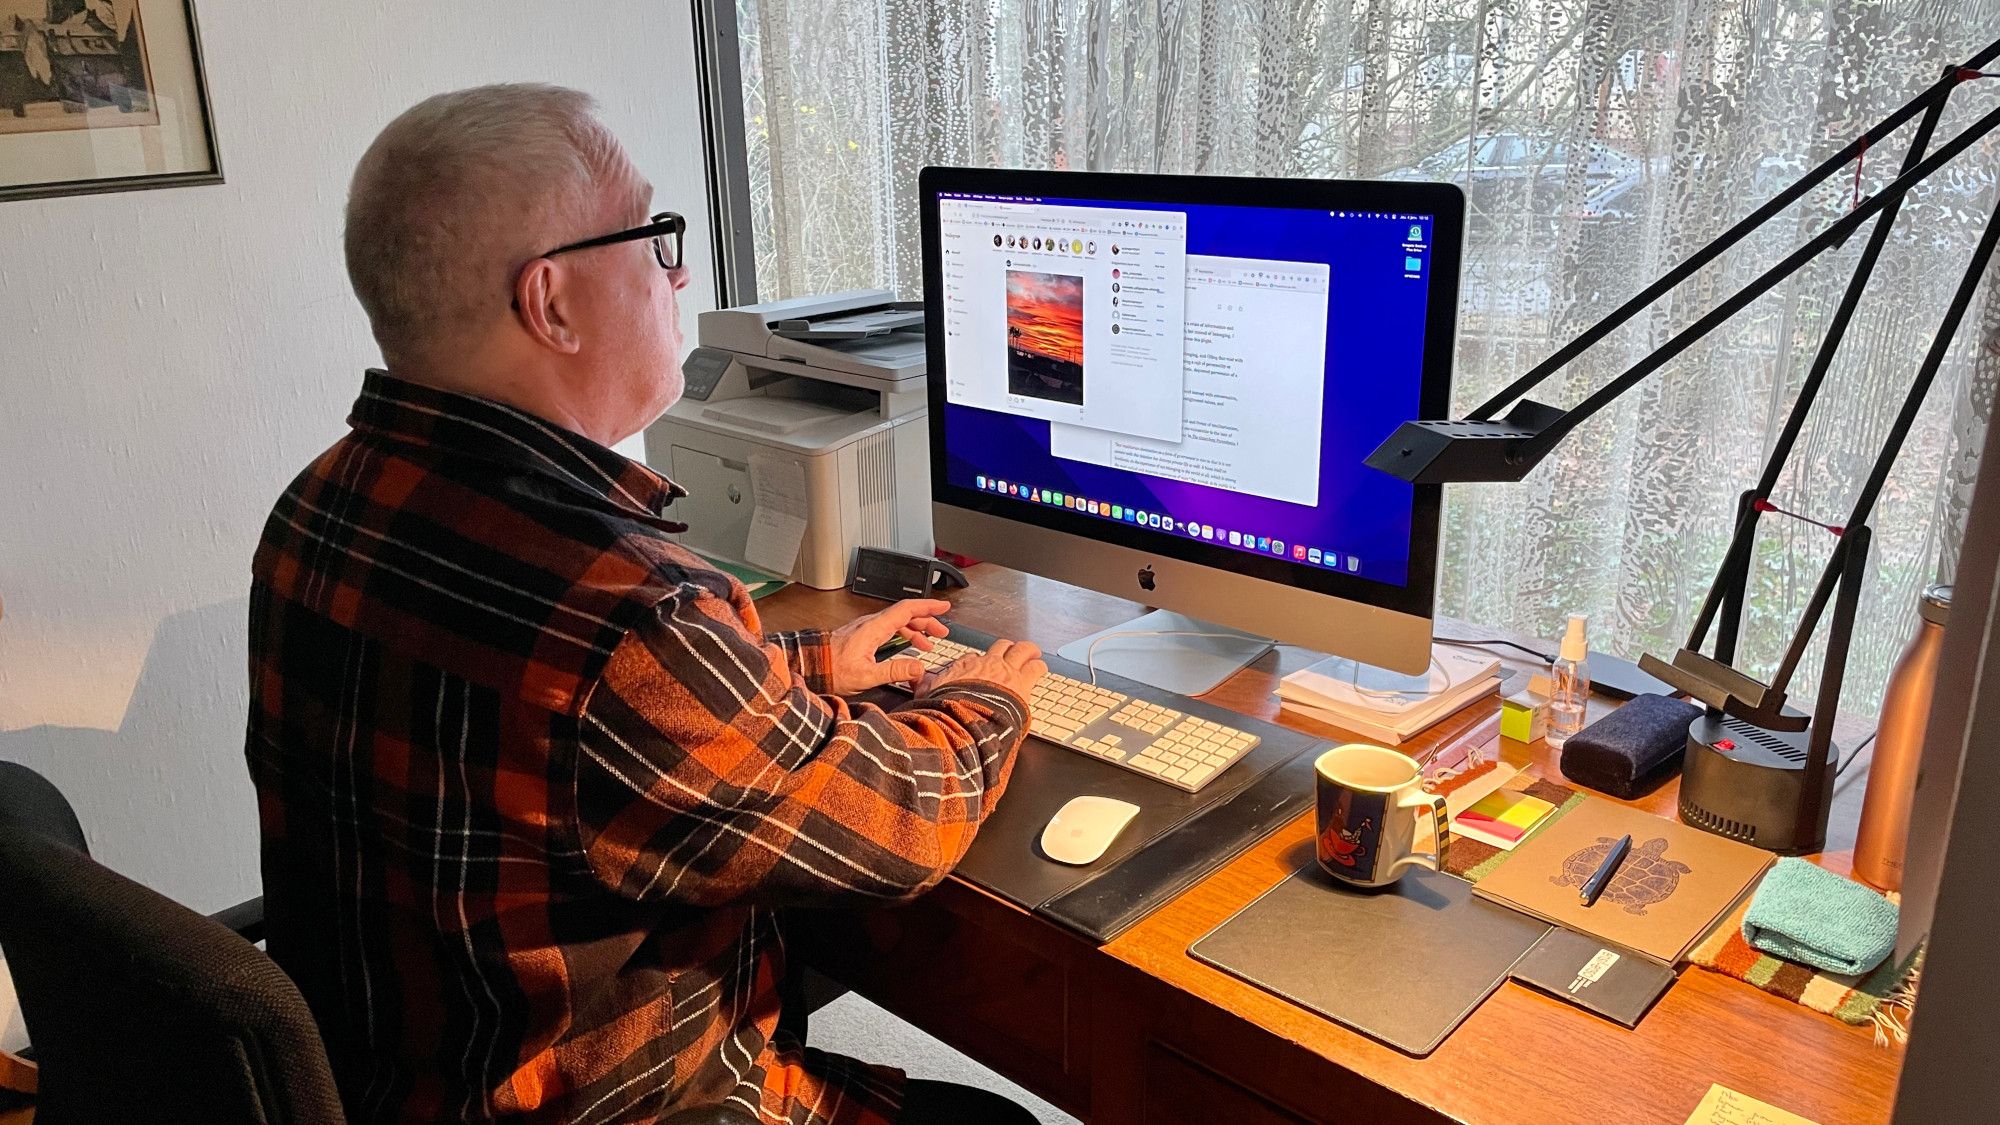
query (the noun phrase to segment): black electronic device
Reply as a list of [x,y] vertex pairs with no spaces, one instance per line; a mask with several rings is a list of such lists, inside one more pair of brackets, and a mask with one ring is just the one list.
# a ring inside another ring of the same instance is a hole
[[[1836,770],[1808,771],[1811,756],[1808,731],[1775,731],[1729,715],[1709,712],[1696,719],[1689,728],[1679,799],[1679,815],[1686,824],[1763,848],[1783,852],[1817,849],[1822,843],[1798,817],[1800,808],[1829,808]],[[1829,744],[1829,751],[1837,758],[1839,749]]]
[[850,569],[849,589],[858,594],[890,601],[929,597],[938,588],[967,587],[967,579],[959,568],[941,560],[882,548],[857,547]]
[[1588,651],[1587,666],[1593,690],[1621,699],[1633,699],[1647,694],[1672,695],[1677,689],[1641,669],[1637,663],[1601,650],[1593,648]]

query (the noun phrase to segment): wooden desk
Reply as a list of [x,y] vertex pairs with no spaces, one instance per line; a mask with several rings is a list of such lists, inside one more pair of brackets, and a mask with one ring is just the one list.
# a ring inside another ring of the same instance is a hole
[[[816,968],[1094,1125],[1389,1120],[1682,1122],[1714,1081],[1829,1125],[1886,1121],[1902,1052],[1876,1048],[1870,1034],[1732,980],[1691,967],[1634,1032],[1514,984],[1505,985],[1427,1059],[1413,1059],[1188,958],[1188,945],[1311,858],[1310,814],[1291,823],[1101,949],[955,878],[910,907],[802,918],[791,947]],[[973,587],[954,596],[954,617],[975,628],[1055,646],[1137,614],[1137,605],[983,564],[970,572]],[[1281,713],[1271,693],[1278,677],[1313,660],[1289,647],[1265,658],[1205,698],[1224,707],[1334,739],[1344,732]],[[759,603],[769,628],[830,627],[881,604],[850,595],[792,588]],[[1506,756],[1559,780],[1553,754],[1544,746],[1507,743]],[[1678,786],[1670,785],[1634,805],[1671,817]],[[1844,871],[1844,853],[1822,860]]]
[[38,1076],[33,1067],[4,1051],[0,1051],[0,1125],[30,1125],[34,1116],[32,1108],[27,1106],[15,1107],[21,1092],[31,1092],[36,1089]]

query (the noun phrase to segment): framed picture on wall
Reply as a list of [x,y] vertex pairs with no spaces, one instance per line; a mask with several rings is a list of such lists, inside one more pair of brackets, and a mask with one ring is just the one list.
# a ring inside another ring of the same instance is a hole
[[193,0],[0,0],[0,200],[221,182],[222,174],[203,75]]

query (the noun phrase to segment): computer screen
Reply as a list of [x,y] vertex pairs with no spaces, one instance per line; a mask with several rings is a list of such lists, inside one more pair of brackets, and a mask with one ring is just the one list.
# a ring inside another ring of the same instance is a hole
[[938,484],[1000,501],[987,511],[1227,569],[1429,615],[1438,494],[1364,466],[1368,454],[1406,419],[1441,416],[1447,403],[1461,203],[1453,190],[1432,185],[1321,184],[1181,178],[1020,173],[1013,193],[1005,173],[983,173],[956,191],[949,175],[929,178],[927,252],[933,255],[933,409],[941,409]]

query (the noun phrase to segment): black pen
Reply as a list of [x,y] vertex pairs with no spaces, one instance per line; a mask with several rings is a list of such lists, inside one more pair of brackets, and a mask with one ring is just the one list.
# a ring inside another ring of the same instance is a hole
[[1632,838],[1628,833],[1614,844],[1597,870],[1582,887],[1579,897],[1580,906],[1591,907],[1607,886],[1630,849]]

